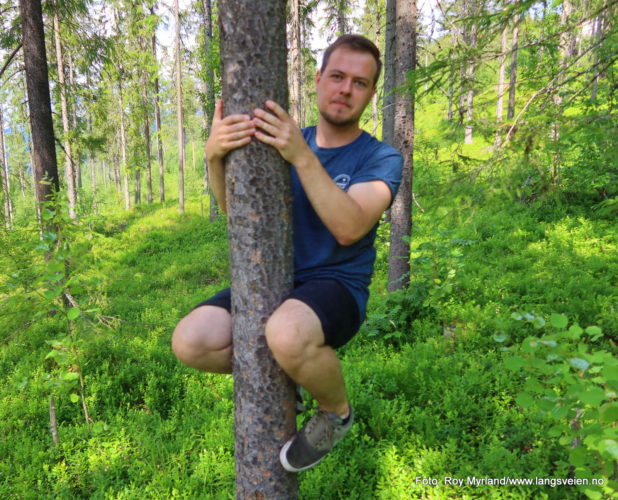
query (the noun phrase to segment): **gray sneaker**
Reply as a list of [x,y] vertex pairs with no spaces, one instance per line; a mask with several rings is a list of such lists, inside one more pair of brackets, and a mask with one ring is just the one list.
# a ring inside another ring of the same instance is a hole
[[292,472],[299,472],[310,468],[320,462],[334,446],[337,442],[341,440],[353,425],[354,417],[351,406],[349,420],[344,424],[342,418],[335,414],[318,409],[316,413],[302,429],[282,447],[280,454],[280,461],[286,470]]

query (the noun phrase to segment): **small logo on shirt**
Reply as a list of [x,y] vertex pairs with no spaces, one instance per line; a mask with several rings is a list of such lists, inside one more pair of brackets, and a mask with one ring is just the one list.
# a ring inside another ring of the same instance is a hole
[[342,190],[347,191],[348,188],[350,183],[351,179],[350,175],[346,174],[340,174],[334,178],[334,181]]

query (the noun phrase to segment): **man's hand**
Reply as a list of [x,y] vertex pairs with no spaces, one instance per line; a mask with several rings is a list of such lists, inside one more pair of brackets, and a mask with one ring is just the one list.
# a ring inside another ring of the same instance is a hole
[[235,114],[222,118],[222,102],[217,100],[215,107],[210,135],[206,143],[206,156],[208,165],[209,181],[214,194],[223,212],[227,214],[225,186],[224,157],[231,151],[250,143],[255,133],[255,126],[250,116],[246,114]]
[[249,115],[245,114],[236,114],[222,117],[222,100],[217,100],[215,107],[210,135],[206,143],[206,153],[208,161],[222,160],[226,154],[233,150],[248,144],[255,133],[255,126]]
[[305,155],[312,153],[296,123],[282,107],[273,101],[269,100],[264,104],[272,113],[259,108],[254,109],[253,125],[260,130],[255,131],[255,138],[264,143],[272,146],[276,148],[284,159],[290,163],[296,165],[300,164],[300,158]]

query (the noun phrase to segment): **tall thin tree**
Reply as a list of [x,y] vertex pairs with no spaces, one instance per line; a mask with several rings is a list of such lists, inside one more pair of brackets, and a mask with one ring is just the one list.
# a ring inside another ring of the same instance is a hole
[[44,26],[41,4],[40,0],[19,0],[19,6],[22,24],[23,48],[32,139],[34,164],[38,203],[42,204],[52,201],[54,195],[60,188],[56,156],[50,94],[49,90],[48,67],[45,45]]
[[185,210],[184,175],[185,171],[185,137],[183,107],[182,80],[180,25],[179,3],[178,0],[174,0],[175,32],[175,67],[176,105],[177,127],[177,135],[179,159],[178,168],[179,194],[179,209],[181,214],[184,214]]
[[384,58],[385,62],[384,68],[383,101],[383,118],[382,139],[389,144],[394,144],[394,110],[395,68],[396,46],[396,0],[387,0],[386,7],[386,17],[385,40]]
[[[160,95],[158,68],[154,77],[154,94],[155,120],[157,147],[157,160],[159,168],[159,194],[161,203],[165,203],[165,176],[163,150],[163,145],[161,129]],[[157,44],[156,31],[152,36],[152,52],[155,63],[158,61],[157,56]],[[155,15],[155,10],[152,6],[150,10],[151,15]]]
[[76,209],[77,205],[77,194],[75,170],[70,137],[71,135],[71,129],[69,121],[69,115],[67,93],[67,84],[65,76],[64,61],[62,42],[60,30],[60,25],[57,6],[55,6],[53,17],[56,62],[58,77],[58,85],[60,97],[63,134],[63,146],[65,158],[65,177],[67,185],[69,218],[74,219],[77,217]]
[[395,96],[395,147],[403,154],[404,162],[401,185],[391,208],[391,226],[389,256],[389,280],[388,289],[392,291],[406,287],[409,281],[410,265],[410,248],[409,239],[411,235],[412,219],[412,200],[415,96],[414,81],[411,75],[416,65],[416,29],[417,9],[416,0],[397,0],[396,7],[396,66],[395,71],[397,92]]
[[1,170],[0,175],[2,183],[2,187],[4,210],[4,222],[6,229],[11,229],[13,221],[13,205],[11,197],[10,180],[10,175],[5,145],[3,111],[0,105],[0,164]]
[[[279,449],[295,431],[294,389],[292,383],[278,366],[266,344],[264,329],[266,321],[292,287],[293,265],[292,261],[290,173],[289,168],[275,149],[255,141],[245,147],[231,152],[226,159],[226,191],[231,262],[233,356],[235,415],[235,446],[237,498],[296,499],[296,477],[284,470],[279,461]],[[286,0],[263,0],[257,8],[251,0],[227,0],[219,6],[224,113],[248,113],[269,98],[285,106],[288,101],[286,47]]]

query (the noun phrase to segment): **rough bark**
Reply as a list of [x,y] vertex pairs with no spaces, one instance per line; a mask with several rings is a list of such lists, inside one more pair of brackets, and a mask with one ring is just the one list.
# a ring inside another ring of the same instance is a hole
[[76,182],[76,178],[72,153],[70,137],[71,131],[69,121],[69,116],[64,67],[64,62],[58,15],[54,13],[53,20],[55,47],[57,69],[63,131],[63,146],[65,158],[65,177],[67,184],[69,217],[76,220],[76,207],[77,203]]
[[3,200],[4,210],[4,223],[6,229],[11,229],[13,220],[13,206],[10,193],[10,174],[5,150],[4,127],[3,112],[0,106],[0,164],[1,170],[0,175],[2,183]]
[[[237,498],[296,499],[296,476],[283,470],[278,457],[280,448],[295,431],[295,414],[293,384],[275,362],[265,340],[264,329],[266,321],[291,288],[293,272],[291,237],[291,204],[289,168],[274,148],[255,142],[233,152],[226,158],[226,187],[231,265],[232,307],[234,350],[233,364],[235,397],[235,447]],[[288,102],[286,56],[286,0],[269,0],[261,2],[259,10],[251,0],[228,0],[221,3],[219,12],[224,113],[250,113],[270,98],[284,106]]]
[[185,163],[185,137],[183,111],[183,103],[181,75],[181,59],[180,36],[180,21],[178,0],[174,0],[175,30],[175,68],[176,104],[177,126],[177,134],[179,158],[178,171],[179,193],[179,209],[181,214],[184,214],[185,208],[184,183]]
[[394,144],[394,96],[393,92],[395,88],[395,35],[396,13],[396,0],[387,0],[386,9],[385,47],[384,54],[384,79],[383,90],[384,94],[383,101],[383,119],[382,140],[390,144]]
[[43,17],[40,0],[20,0],[19,5],[22,23],[24,58],[33,149],[33,153],[37,198],[40,204],[50,202],[55,192],[59,191],[59,183],[50,97],[47,60],[45,46]]
[[414,143],[414,89],[410,89],[407,80],[407,74],[415,68],[416,60],[416,28],[417,8],[416,1],[397,0],[396,11],[396,87],[403,90],[397,92],[395,99],[395,146],[401,153],[404,159],[402,181],[397,195],[391,208],[391,226],[389,256],[389,280],[388,290],[392,291],[406,287],[409,281],[410,265],[410,245],[407,239],[411,236],[412,218],[413,151]]

